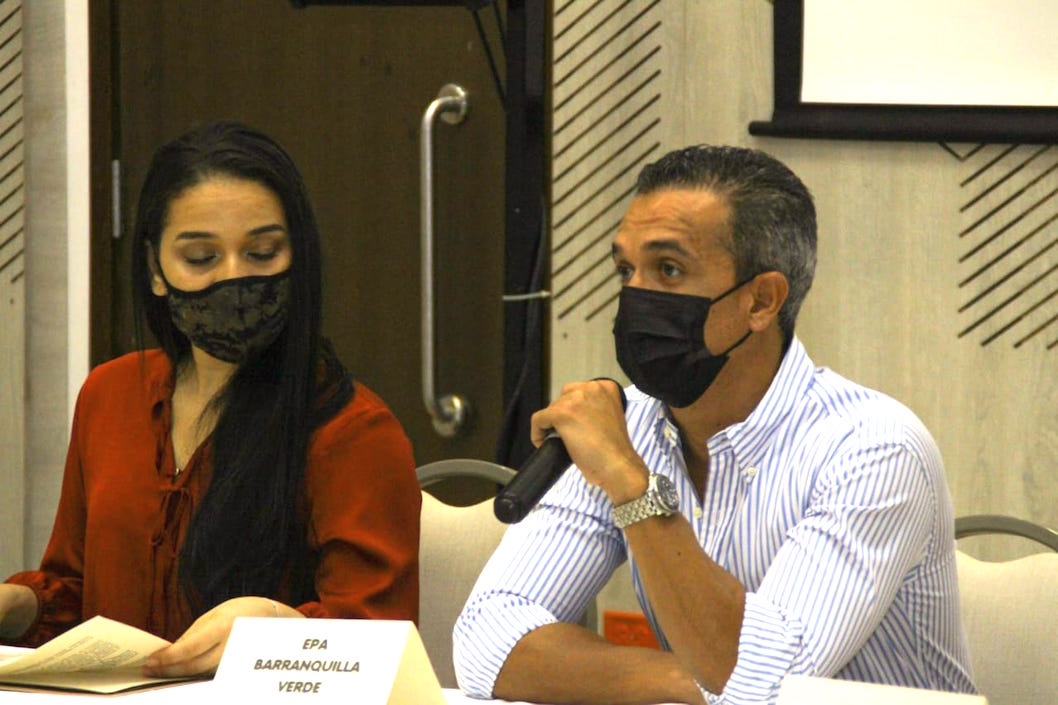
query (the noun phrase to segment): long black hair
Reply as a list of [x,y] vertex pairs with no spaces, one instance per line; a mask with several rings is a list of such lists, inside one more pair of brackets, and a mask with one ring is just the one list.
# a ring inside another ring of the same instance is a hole
[[321,259],[318,229],[303,180],[289,155],[272,138],[244,125],[220,121],[193,130],[157,149],[146,176],[137,207],[132,263],[133,301],[137,342],[143,347],[143,320],[172,362],[174,373],[190,356],[190,342],[173,324],[165,297],[152,294],[148,258],[157,255],[171,202],[189,188],[217,176],[254,181],[270,189],[280,201],[287,221],[291,252],[289,312],[286,328],[268,348],[242,361],[214,402],[217,418],[210,441],[212,479],[191,520],[179,557],[179,579],[195,612],[200,613],[234,596],[258,595],[302,601],[313,596],[311,559],[306,552],[304,517],[299,516],[299,494],[302,489],[309,438],[313,430],[348,402],[353,392],[350,378],[321,336]]

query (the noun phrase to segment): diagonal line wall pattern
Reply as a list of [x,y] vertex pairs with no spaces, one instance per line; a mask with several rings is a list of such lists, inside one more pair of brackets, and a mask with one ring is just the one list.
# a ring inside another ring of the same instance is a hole
[[[8,288],[19,284],[24,274],[24,188],[23,98],[22,49],[22,3],[17,0],[2,0],[0,4],[0,292],[6,293]],[[8,295],[1,300],[8,302],[12,297]]]
[[660,156],[662,30],[660,0],[554,0],[554,32],[551,199],[551,251],[552,331],[557,334],[569,333],[589,322],[615,313],[619,286],[610,257],[611,240],[632,194],[634,178],[642,166]]
[[0,514],[0,562],[10,569],[25,564],[25,532],[28,516],[23,501],[27,484],[25,457],[26,375],[26,345],[24,225],[23,61],[23,19],[22,2],[15,0],[0,0],[0,489],[9,505]]
[[961,189],[964,196],[960,210],[960,249],[958,285],[962,302],[959,309],[960,338],[974,340],[981,345],[1002,344],[1017,348],[1027,344],[1041,345],[1050,350],[1058,349],[1058,147],[1047,145],[987,145],[965,146],[941,144],[961,165]]

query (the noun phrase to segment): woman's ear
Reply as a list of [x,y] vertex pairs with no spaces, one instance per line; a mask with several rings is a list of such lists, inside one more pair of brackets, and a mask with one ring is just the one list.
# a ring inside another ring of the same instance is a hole
[[150,273],[150,283],[152,292],[157,296],[166,296],[168,292],[164,279],[161,273],[158,257],[156,255],[152,243],[148,242],[146,249],[147,262]]
[[755,276],[750,285],[750,290],[753,296],[753,300],[750,310],[749,327],[756,332],[762,331],[769,327],[776,319],[788,295],[789,289],[788,281],[782,273],[775,271],[768,271]]

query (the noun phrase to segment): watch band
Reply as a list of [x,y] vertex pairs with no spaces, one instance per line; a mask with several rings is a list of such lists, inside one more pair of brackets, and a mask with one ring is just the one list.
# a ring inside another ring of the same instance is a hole
[[649,477],[648,487],[644,494],[638,498],[614,507],[612,514],[615,525],[621,529],[653,516],[666,516],[674,514],[678,509],[678,496],[670,480],[665,476],[652,472]]

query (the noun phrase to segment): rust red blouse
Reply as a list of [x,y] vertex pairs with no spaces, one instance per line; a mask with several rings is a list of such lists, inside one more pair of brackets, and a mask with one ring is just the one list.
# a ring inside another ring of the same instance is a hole
[[[208,486],[212,474],[207,443],[197,450],[182,473],[176,475],[169,432],[173,377],[170,362],[161,350],[132,353],[95,368],[86,380],[78,397],[56,521],[39,570],[17,573],[7,581],[31,587],[41,604],[37,620],[15,644],[36,646],[93,615],[105,615],[174,641],[189,627],[194,618],[177,582],[177,557],[193,511]],[[294,606],[306,616],[417,620],[419,515],[421,499],[410,443],[395,417],[378,396],[358,382],[348,405],[317,430],[310,441],[304,492],[309,522],[307,544],[317,555],[315,586],[320,600]]]

